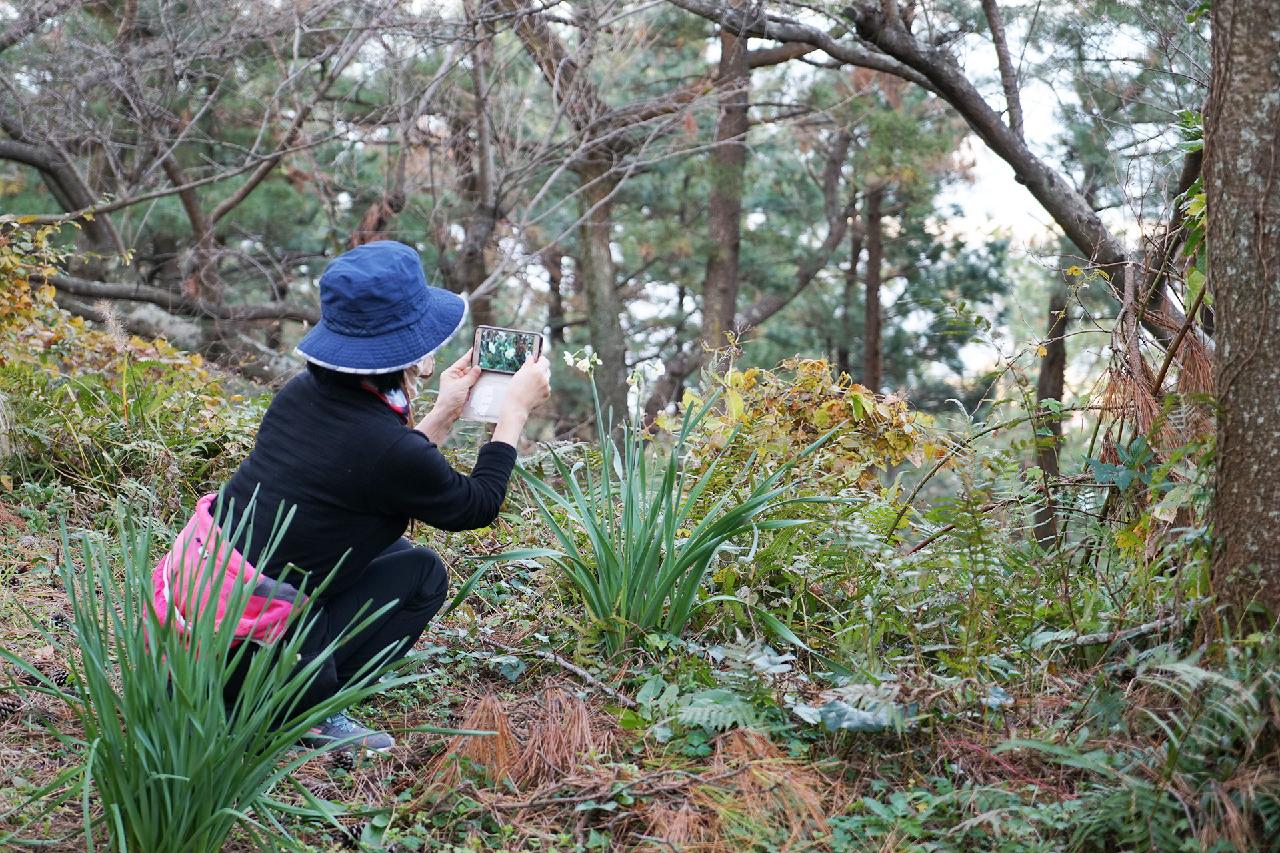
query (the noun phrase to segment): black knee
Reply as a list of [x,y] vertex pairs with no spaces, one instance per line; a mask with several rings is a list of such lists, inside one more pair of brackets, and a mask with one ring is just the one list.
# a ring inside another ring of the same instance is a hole
[[418,572],[417,597],[422,604],[433,603],[437,605],[448,595],[449,578],[447,569],[443,561],[435,551],[423,546],[415,548],[415,556],[418,562]]

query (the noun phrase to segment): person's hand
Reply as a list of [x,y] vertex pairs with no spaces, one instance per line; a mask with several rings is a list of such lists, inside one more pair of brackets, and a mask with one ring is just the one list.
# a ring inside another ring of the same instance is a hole
[[470,349],[440,375],[439,390],[435,405],[431,411],[416,427],[435,443],[440,444],[448,434],[453,425],[460,417],[472,388],[481,375],[480,367],[471,365],[472,352]]
[[497,423],[491,439],[495,442],[503,442],[515,447],[531,410],[546,400],[550,392],[550,361],[544,356],[536,360],[530,358],[513,377],[507,387]]
[[503,405],[504,412],[519,413],[527,416],[530,411],[548,399],[550,392],[550,361],[543,355],[535,361],[531,356],[514,376],[506,389]]
[[450,415],[454,421],[460,416],[471,389],[482,374],[480,367],[471,365],[472,351],[470,349],[440,375],[439,390],[435,406],[444,415]]

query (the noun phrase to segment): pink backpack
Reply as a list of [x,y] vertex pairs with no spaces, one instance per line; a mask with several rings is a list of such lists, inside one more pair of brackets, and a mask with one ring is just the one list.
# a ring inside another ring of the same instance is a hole
[[[301,595],[292,585],[276,581],[262,574],[222,537],[212,515],[217,494],[207,494],[198,501],[195,512],[177,538],[172,548],[157,564],[152,574],[152,605],[159,620],[163,625],[171,611],[180,632],[190,633],[190,619],[206,613],[214,588],[214,578],[201,576],[211,564],[215,571],[221,571],[223,577],[214,614],[215,628],[220,628],[228,618],[235,619],[234,637],[236,642],[248,640],[264,644],[278,640],[295,605],[301,602]],[[228,613],[235,583],[253,587],[241,613]],[[207,548],[216,542],[222,543],[216,559],[210,564]],[[192,592],[197,593],[195,602],[187,600]]]

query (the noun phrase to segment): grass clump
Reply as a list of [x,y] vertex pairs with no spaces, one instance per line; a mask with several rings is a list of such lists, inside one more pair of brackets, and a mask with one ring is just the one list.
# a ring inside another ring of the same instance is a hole
[[[666,446],[631,423],[624,425],[616,441],[596,399],[597,436],[601,457],[598,467],[588,461],[571,467],[557,454],[551,454],[560,489],[527,469],[517,469],[560,549],[534,549],[508,554],[512,558],[548,557],[562,569],[583,601],[609,652],[614,654],[653,630],[679,635],[698,606],[704,578],[718,552],[729,542],[748,533],[783,529],[809,523],[808,519],[780,517],[788,508],[825,499],[795,496],[788,476],[831,437],[833,430],[823,434],[764,477],[755,472],[756,453],[728,463],[723,452],[695,472],[690,465],[691,436],[719,400],[715,394],[700,405],[686,409],[679,428]],[[714,493],[707,489],[731,464],[733,484]],[[580,536],[585,536],[586,547],[579,547]]]
[[[85,846],[92,850],[99,838],[118,851],[216,851],[236,826],[260,846],[293,842],[285,820],[334,819],[338,808],[315,799],[290,775],[317,752],[306,750],[284,760],[283,756],[313,724],[373,694],[411,679],[384,674],[383,659],[375,659],[338,694],[311,708],[298,707],[297,700],[318,672],[323,656],[296,666],[311,623],[311,600],[296,607],[274,654],[254,654],[247,666],[238,699],[224,705],[224,686],[250,648],[233,640],[234,617],[215,623],[211,609],[186,618],[186,630],[178,629],[172,604],[162,618],[151,604],[152,531],[122,511],[117,524],[122,556],[117,570],[101,541],[83,539],[78,567],[65,532],[60,573],[72,610],[70,637],[42,631],[69,666],[65,686],[9,650],[0,653],[29,685],[14,680],[5,691],[41,693],[65,704],[80,732],[62,726],[51,732],[78,761],[18,806],[17,812],[35,811],[25,824],[35,828],[39,819],[79,797]],[[244,526],[210,544],[202,573],[193,576],[186,600],[203,593],[216,598],[228,584],[228,613],[242,613],[253,586],[244,579],[225,582],[217,557],[228,543],[242,541]],[[285,805],[274,792],[286,782],[303,805]],[[356,631],[377,616],[375,612],[351,627]],[[18,842],[22,827],[0,840]],[[274,543],[287,522],[278,520]]]

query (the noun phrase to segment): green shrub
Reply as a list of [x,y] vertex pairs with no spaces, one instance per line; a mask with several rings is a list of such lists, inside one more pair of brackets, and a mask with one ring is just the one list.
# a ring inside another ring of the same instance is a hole
[[57,306],[53,287],[36,283],[63,259],[49,244],[56,230],[0,226],[0,398],[8,398],[10,424],[0,444],[9,448],[0,477],[69,485],[78,491],[82,506],[109,510],[115,496],[123,495],[135,508],[171,517],[221,481],[250,449],[263,406],[228,392],[199,356],[181,352],[164,341],[128,336],[109,315],[105,329],[96,329]]
[[[586,460],[570,467],[557,453],[551,457],[567,496],[527,468],[517,469],[522,480],[528,484],[541,516],[561,548],[514,551],[506,557],[548,557],[563,570],[582,599],[609,652],[617,652],[653,629],[679,635],[699,602],[702,583],[715,556],[729,541],[753,531],[777,530],[808,523],[807,519],[779,517],[791,507],[824,499],[795,496],[789,478],[797,464],[820,448],[832,436],[829,430],[764,476],[755,471],[755,453],[740,461],[724,453],[700,463],[701,473],[690,471],[690,436],[718,401],[715,395],[700,405],[687,410],[669,446],[650,437],[633,424],[624,425],[618,438],[612,435],[596,398],[597,432],[601,456],[598,466]],[[730,477],[727,486],[714,494],[707,487],[721,475]],[[724,447],[734,447],[735,430]],[[587,547],[578,545],[584,535]]]
[[114,496],[123,495],[141,510],[171,518],[221,482],[252,447],[254,434],[262,413],[259,404],[223,399],[212,380],[185,367],[152,359],[120,359],[109,372],[69,375],[22,363],[0,368],[0,390],[9,395],[15,422],[12,435],[17,453],[9,465],[25,480],[68,484],[85,496],[109,508]]
[[[917,465],[938,452],[920,415],[910,409],[905,400],[879,396],[844,375],[835,375],[825,360],[794,358],[783,362],[776,371],[753,368],[709,375],[707,382],[722,403],[706,413],[688,442],[694,469],[726,456],[741,464],[750,455],[754,464],[768,470],[792,460],[802,449],[831,432],[819,449],[811,450],[805,464],[806,480],[829,491],[855,486],[867,492],[878,490],[882,473],[907,461]],[[696,410],[705,401],[696,391],[687,390],[683,408]],[[659,423],[675,430],[671,416],[659,416]],[[729,435],[737,436],[737,442],[728,442]]]
[[[12,652],[0,652],[35,688],[12,683],[5,690],[33,690],[65,702],[83,733],[53,732],[82,761],[32,797],[23,809],[35,807],[38,818],[77,795],[81,796],[86,846],[100,833],[119,851],[216,851],[237,825],[259,844],[291,841],[280,815],[333,818],[331,810],[293,783],[309,807],[281,804],[271,793],[317,751],[302,752],[283,762],[281,757],[313,724],[375,693],[413,679],[386,674],[400,666],[383,667],[377,658],[335,696],[312,708],[299,708],[296,701],[316,675],[323,656],[299,668],[295,664],[309,628],[310,601],[294,608],[290,631],[278,642],[278,654],[253,654],[237,702],[227,708],[222,697],[225,683],[250,646],[233,642],[232,621],[216,627],[212,615],[188,618],[189,634],[173,628],[172,611],[163,623],[151,606],[152,533],[122,511],[118,523],[122,560],[117,574],[101,542],[82,542],[83,568],[75,565],[65,532],[61,576],[72,606],[73,628],[70,638],[44,632],[49,643],[62,652],[71,675],[65,688]],[[230,597],[229,612],[240,612],[251,588],[237,583]],[[223,541],[240,542],[244,525],[229,539],[210,544],[205,571],[210,573]],[[213,572],[210,593],[215,599],[222,587],[221,572]],[[379,614],[374,613],[351,627],[356,632]]]
[[892,849],[896,851],[952,851],[977,850],[1027,853],[1059,850],[1079,805],[1077,801],[1045,799],[1032,785],[1022,792],[999,786],[955,785],[946,778],[932,777],[919,787],[888,792],[882,783],[872,783],[879,790],[875,796],[865,796],[854,804],[849,814],[830,818],[832,850]]

